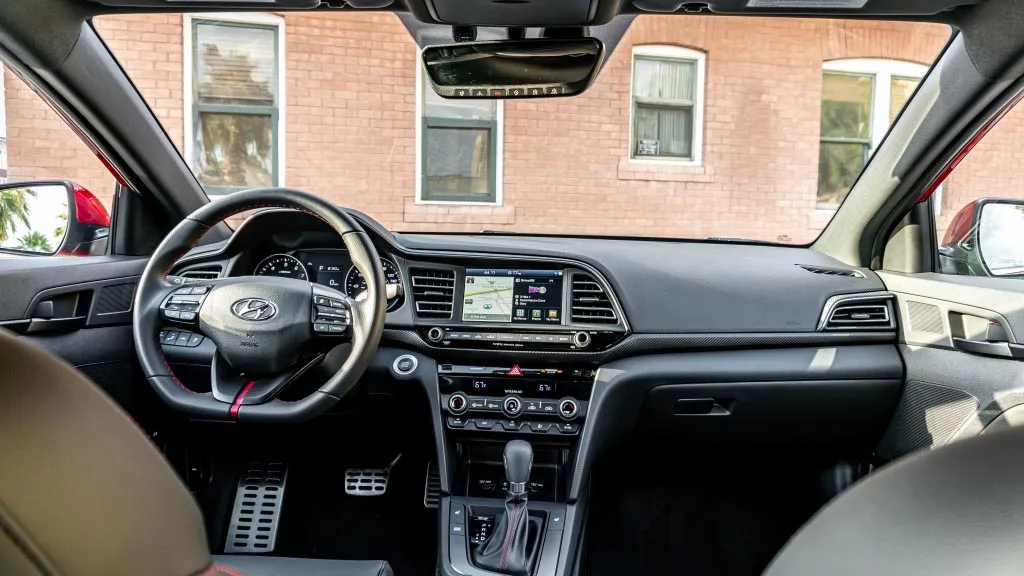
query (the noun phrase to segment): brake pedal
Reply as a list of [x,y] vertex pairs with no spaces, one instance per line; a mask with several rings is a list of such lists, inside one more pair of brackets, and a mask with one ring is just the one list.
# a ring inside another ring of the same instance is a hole
[[356,496],[383,496],[386,492],[392,469],[398,462],[403,454],[399,453],[393,461],[384,469],[348,469],[345,473],[345,490],[347,495]]
[[225,553],[265,554],[273,551],[276,541],[288,471],[287,465],[283,463],[266,463],[254,462],[249,464],[245,473],[240,478],[232,511],[225,548]]
[[430,462],[427,467],[423,503],[426,508],[438,508],[440,497],[440,479],[438,470],[434,462]]

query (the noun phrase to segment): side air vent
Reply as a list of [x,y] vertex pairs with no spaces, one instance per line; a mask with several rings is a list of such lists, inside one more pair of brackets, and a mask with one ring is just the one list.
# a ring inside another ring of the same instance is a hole
[[577,273],[572,276],[571,309],[571,322],[576,323],[599,324],[617,324],[617,317],[613,306],[603,287],[589,274]]
[[206,280],[216,279],[220,277],[222,268],[218,265],[212,266],[202,266],[186,270],[178,273],[179,276],[193,279]]
[[864,274],[858,271],[854,270],[807,265],[797,265],[801,268],[812,273],[824,275],[841,276],[857,278],[865,278]]
[[453,313],[455,286],[455,274],[454,270],[411,268],[410,273],[412,284],[412,296],[416,310],[416,315],[421,318],[450,319]]
[[893,318],[892,300],[888,298],[867,298],[857,299],[841,300],[832,307],[825,322],[824,329],[840,331],[872,329],[873,330],[888,330],[896,328]]

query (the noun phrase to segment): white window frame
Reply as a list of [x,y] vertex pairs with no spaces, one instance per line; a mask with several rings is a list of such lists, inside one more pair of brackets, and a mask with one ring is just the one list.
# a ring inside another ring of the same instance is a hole
[[[921,81],[930,67],[921,64],[900,60],[865,58],[853,58],[823,62],[822,74],[833,72],[873,76],[871,111],[871,131],[868,157],[871,157],[891,127],[889,117],[891,98],[891,84],[893,76],[911,78]],[[835,211],[840,205],[818,202],[817,209]],[[941,204],[941,189],[936,191],[938,204]]]
[[[278,188],[286,186],[286,71],[286,53],[285,20],[281,16],[265,13],[231,13],[209,12],[211,13],[183,14],[183,114],[184,134],[182,150],[187,166],[196,174],[192,162],[194,152],[193,91],[193,42],[192,27],[194,21],[228,22],[246,24],[272,25],[277,27],[278,49],[277,123],[276,132]],[[210,198],[216,198],[222,195],[214,194]]]
[[498,207],[503,205],[503,183],[504,99],[496,100],[495,112],[496,116],[495,177],[495,201],[482,202],[459,200],[424,200],[423,195],[423,167],[424,163],[423,152],[423,117],[425,105],[425,96],[424,92],[426,81],[419,53],[415,61],[416,72],[415,105],[415,204]]
[[[672,45],[639,45],[632,48],[631,65],[629,81],[630,85],[629,100],[629,137],[627,157],[631,163],[682,166],[702,166],[703,158],[703,127],[705,94],[706,52]],[[634,109],[635,64],[638,56],[680,60],[696,62],[696,79],[693,121],[693,140],[692,144],[693,158],[688,160],[668,158],[634,158],[635,142]]]

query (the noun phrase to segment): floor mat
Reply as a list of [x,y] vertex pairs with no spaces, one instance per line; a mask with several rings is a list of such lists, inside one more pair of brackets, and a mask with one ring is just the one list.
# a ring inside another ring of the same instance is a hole
[[817,471],[752,475],[749,467],[743,470],[722,468],[709,472],[687,472],[683,469],[631,471],[627,476],[600,469],[594,477],[586,566],[588,576],[620,576],[624,574],[702,576],[758,576],[792,534],[814,513],[820,503]]

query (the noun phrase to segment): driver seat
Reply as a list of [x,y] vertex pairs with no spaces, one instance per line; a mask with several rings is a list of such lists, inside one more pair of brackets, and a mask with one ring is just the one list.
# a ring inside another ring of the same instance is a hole
[[137,426],[119,407],[75,369],[44,351],[0,329],[0,575],[9,576],[393,576],[390,566],[385,561],[342,561],[253,556],[211,556],[199,508],[170,465]]

